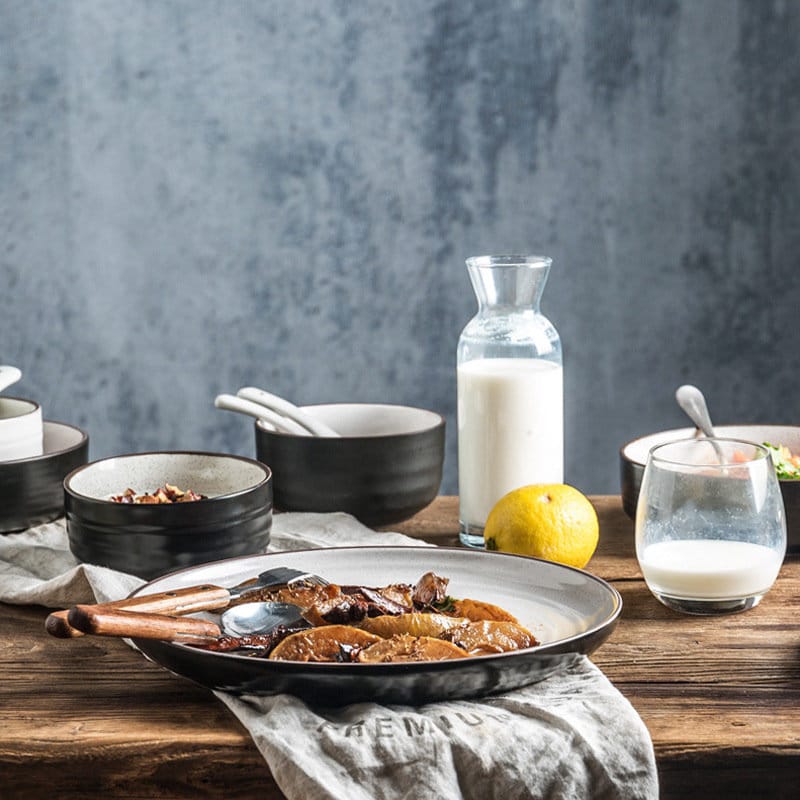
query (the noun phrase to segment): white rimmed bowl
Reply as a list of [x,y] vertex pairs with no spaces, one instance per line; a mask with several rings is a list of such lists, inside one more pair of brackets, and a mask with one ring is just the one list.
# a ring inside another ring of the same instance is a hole
[[88,460],[89,437],[83,430],[64,423],[45,421],[43,425],[43,451],[41,455],[9,461],[0,462],[0,534],[9,533],[54,520],[64,512],[63,480],[68,473]]
[[441,415],[428,410],[403,405],[356,403],[337,403],[302,407],[304,411],[313,415],[339,433],[339,437],[299,436],[270,430],[260,422],[255,423],[256,455],[273,470],[275,507],[280,510],[322,512],[345,511],[369,526],[385,526],[407,519],[429,504],[437,495],[441,482],[444,457],[445,421]]
[[[118,456],[93,462],[71,472],[64,481],[64,500],[70,548],[78,559],[147,578],[175,569],[226,558],[261,553],[269,542],[272,518],[272,477],[269,468],[255,460],[231,455],[199,452],[154,452]],[[170,504],[125,504],[113,502],[111,497],[131,488],[138,494],[151,493],[166,483],[207,496],[204,500]]]

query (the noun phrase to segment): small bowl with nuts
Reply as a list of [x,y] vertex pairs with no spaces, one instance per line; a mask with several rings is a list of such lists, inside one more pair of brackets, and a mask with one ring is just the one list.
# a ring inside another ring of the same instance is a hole
[[221,559],[264,552],[269,542],[272,519],[272,475],[269,467],[255,460],[227,454],[173,451],[122,455],[89,463],[72,471],[64,480],[65,510],[70,549],[81,562],[96,564],[150,579],[172,570]]

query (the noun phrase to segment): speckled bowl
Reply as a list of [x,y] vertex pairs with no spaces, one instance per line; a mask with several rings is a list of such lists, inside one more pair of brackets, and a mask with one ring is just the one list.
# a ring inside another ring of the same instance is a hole
[[[70,549],[79,560],[108,567],[149,579],[171,570],[225,558],[262,553],[269,542],[272,518],[272,477],[269,468],[255,460],[230,455],[194,452],[154,452],[118,456],[90,463],[71,472],[64,481],[64,500]],[[151,493],[167,483],[208,496],[201,501],[154,505],[114,503],[110,498],[131,488],[138,494]]]
[[56,519],[64,512],[63,480],[65,476],[77,467],[86,463],[88,458],[89,436],[80,429],[60,422],[44,421],[43,426],[43,454],[26,458],[0,462],[0,534],[15,532]]
[[272,469],[274,476],[275,507],[280,510],[322,512],[344,511],[353,515],[368,526],[385,526],[407,519],[429,504],[437,495],[441,482],[444,456],[445,420],[439,414],[415,407],[385,404],[338,403],[303,407],[342,435],[338,438],[302,436],[272,431],[261,421],[255,423],[256,448],[257,458]]
[[[696,432],[694,428],[683,428],[658,432],[630,441],[620,449],[620,471],[622,503],[626,514],[634,519],[643,475],[649,451],[656,445],[692,437]],[[738,439],[759,444],[766,442],[787,447],[794,453],[800,453],[800,426],[786,425],[737,425],[715,426],[715,432],[719,437]],[[800,480],[779,480],[786,513],[787,531],[787,553],[800,553]]]

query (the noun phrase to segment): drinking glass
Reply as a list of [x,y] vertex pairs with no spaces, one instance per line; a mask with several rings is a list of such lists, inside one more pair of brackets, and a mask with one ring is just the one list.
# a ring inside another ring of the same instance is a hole
[[683,440],[657,446],[650,451],[643,478],[636,514],[636,555],[647,586],[659,601],[674,610],[694,614],[716,614],[745,610],[757,605],[776,579],[786,551],[785,512],[774,465],[767,449],[757,444],[732,439],[706,438]]

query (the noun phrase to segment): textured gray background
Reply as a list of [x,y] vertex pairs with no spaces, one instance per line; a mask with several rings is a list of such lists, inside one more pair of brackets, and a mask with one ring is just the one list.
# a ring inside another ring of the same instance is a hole
[[0,0],[0,362],[20,365],[26,376],[16,393],[40,399],[48,417],[84,426],[92,437],[92,458],[133,450],[194,447],[254,454],[250,422],[212,408],[213,396],[252,383],[302,402],[369,400],[423,405],[448,416],[447,492],[456,491],[455,350],[460,330],[476,308],[462,260],[473,253],[539,251],[555,259],[542,307],[563,336],[566,374],[567,479],[587,492],[616,491],[619,443],[642,433],[683,424],[672,393],[682,381],[702,385],[718,421],[800,421],[797,346],[800,165],[800,2],[714,0],[486,2],[413,0],[257,2],[230,0]]

